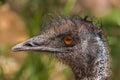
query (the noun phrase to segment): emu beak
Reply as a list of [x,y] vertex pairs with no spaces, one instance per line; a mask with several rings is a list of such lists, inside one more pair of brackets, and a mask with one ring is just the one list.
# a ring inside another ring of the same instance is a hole
[[43,46],[45,45],[43,44],[45,41],[45,37],[42,35],[38,36],[37,36],[30,39],[26,41],[16,45],[11,49],[14,51],[34,51],[43,50],[43,47],[45,49]]
[[32,51],[45,52],[69,52],[67,50],[59,48],[53,48],[49,46],[49,43],[48,45],[44,44],[48,41],[48,38],[43,35],[42,35],[35,37],[28,40],[22,43],[16,45],[11,49],[14,51]]

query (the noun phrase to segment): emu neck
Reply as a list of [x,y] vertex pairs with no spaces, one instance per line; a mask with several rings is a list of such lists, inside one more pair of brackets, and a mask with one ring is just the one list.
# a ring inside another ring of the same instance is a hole
[[[91,52],[92,51],[92,48],[94,49],[95,48],[98,50],[93,51],[93,53],[92,52],[90,53],[92,54],[97,53],[97,55],[95,57],[88,55],[88,59],[89,58],[87,62],[86,63],[86,64],[79,65],[75,66],[71,66],[72,69],[75,75],[76,80],[110,80],[108,79],[110,76],[111,71],[110,68],[110,58],[107,45],[105,41],[98,37],[96,37],[97,43],[95,44],[99,45],[97,47],[93,46],[93,47],[91,46]],[[90,52],[90,51],[87,51],[89,52]]]

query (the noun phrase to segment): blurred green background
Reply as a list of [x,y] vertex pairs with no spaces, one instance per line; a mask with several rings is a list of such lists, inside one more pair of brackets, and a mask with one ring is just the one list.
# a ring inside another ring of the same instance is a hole
[[[110,49],[110,53],[112,57],[113,60],[112,65],[113,65],[112,70],[113,71],[112,80],[120,80],[120,28],[120,0],[0,0],[0,80],[74,80],[74,76],[72,74],[71,70],[66,66],[62,64],[56,60],[50,57],[43,54],[40,54],[32,52],[33,53],[29,52],[28,53],[24,52],[20,52],[16,53],[11,51],[11,47],[16,44],[36,35],[40,34],[42,26],[43,25],[47,23],[52,17],[59,15],[69,16],[74,15],[78,15],[82,17],[86,15],[90,16],[90,20],[92,18],[96,25],[101,26],[102,26],[103,29],[109,44]],[[95,18],[91,17],[95,15]]]

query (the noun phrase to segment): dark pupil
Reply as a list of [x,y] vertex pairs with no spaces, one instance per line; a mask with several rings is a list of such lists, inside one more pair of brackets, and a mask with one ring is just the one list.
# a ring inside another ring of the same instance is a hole
[[71,41],[71,38],[67,38],[66,41]]

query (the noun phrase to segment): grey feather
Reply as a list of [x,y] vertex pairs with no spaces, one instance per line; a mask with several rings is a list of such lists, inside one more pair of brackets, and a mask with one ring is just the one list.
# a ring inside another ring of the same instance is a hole
[[[57,19],[52,21],[48,26],[48,28],[43,31],[40,35],[30,39],[24,42],[19,44],[12,48],[13,51],[32,51],[43,52],[47,52],[48,55],[51,55],[55,57],[67,65],[69,65],[73,71],[73,72],[75,76],[76,80],[108,80],[111,74],[110,66],[111,60],[109,53],[108,46],[104,36],[102,32],[102,30],[95,26],[90,22],[84,20],[80,18],[73,18],[65,17],[61,17]],[[65,44],[63,40],[64,36],[66,36],[67,35],[72,36],[74,39],[73,43],[71,45],[67,46]]]

